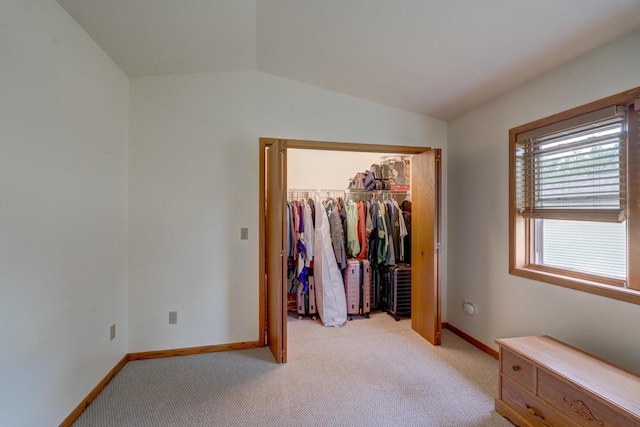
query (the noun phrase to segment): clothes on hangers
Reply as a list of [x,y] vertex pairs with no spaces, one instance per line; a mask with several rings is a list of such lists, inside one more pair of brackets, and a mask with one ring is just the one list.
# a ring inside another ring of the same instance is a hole
[[314,256],[315,236],[315,228],[311,208],[311,204],[303,201],[302,203],[304,212],[304,224],[306,225],[303,237],[303,241],[306,249],[306,253],[305,266],[310,267]]
[[[342,226],[342,241],[344,248],[344,252],[347,258],[349,253],[347,231],[347,216],[344,199],[343,197],[337,197],[336,201],[336,205],[340,214],[340,218]],[[345,260],[345,264],[343,268],[346,268],[346,257]]]
[[356,258],[360,253],[360,245],[358,235],[358,207],[357,203],[350,199],[346,204],[345,209],[346,213],[347,251],[348,256]]
[[[341,270],[347,267],[347,258],[368,259],[373,268],[379,265],[391,266],[399,263],[410,263],[411,258],[410,213],[411,202],[404,200],[401,205],[387,193],[372,193],[346,192],[347,200],[340,197],[322,199],[318,197],[329,225],[330,241],[337,266]],[[292,258],[292,267],[297,285],[307,288],[305,277],[312,273],[313,261],[318,249],[315,245],[316,216],[318,211],[315,206],[315,199],[300,200],[292,200],[287,205],[287,226],[289,230],[287,241],[287,252]],[[356,201],[352,199],[364,195],[370,194],[370,200]],[[297,197],[303,192],[294,192]],[[333,191],[331,195],[335,196],[337,192]],[[310,228],[307,224],[314,224]],[[328,190],[326,196],[330,196]]]
[[387,262],[388,246],[389,248],[388,240],[388,236],[386,216],[386,208],[383,202],[378,201],[378,241],[379,239],[377,258],[378,256],[377,264],[382,264]]
[[329,201],[326,208],[329,218],[329,222],[331,237],[331,241],[335,257],[340,270],[346,268],[347,264],[347,257],[344,242],[344,231],[338,205],[333,201]]
[[286,216],[287,237],[286,240],[286,252],[288,256],[288,268],[287,275],[289,282],[289,293],[297,293],[300,286],[302,294],[307,294],[308,290],[308,277],[311,273],[314,250],[314,222],[311,213],[311,207],[308,201],[303,201],[292,200],[287,203]]
[[400,256],[400,262],[406,262],[405,259],[406,254],[404,241],[408,233],[404,219],[404,214],[401,209],[397,202],[394,199],[394,204],[397,208],[399,212],[399,238],[400,242],[399,246]]
[[367,255],[367,248],[368,236],[366,230],[366,214],[367,208],[365,202],[359,201],[357,204],[357,212],[358,216],[357,221],[357,236],[360,247],[360,251],[357,255],[357,258],[366,259]]
[[396,264],[395,252],[394,231],[394,215],[393,210],[394,208],[392,204],[389,200],[385,200],[384,203],[385,222],[387,237],[387,245],[386,260],[386,264],[391,266]]

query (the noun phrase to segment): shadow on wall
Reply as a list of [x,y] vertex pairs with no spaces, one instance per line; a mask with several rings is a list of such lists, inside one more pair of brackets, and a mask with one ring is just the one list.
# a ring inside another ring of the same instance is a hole
[[[217,306],[224,306],[225,319],[219,319],[225,322],[229,337],[233,342],[244,341],[254,341],[258,339],[259,288],[258,272],[258,226],[257,219],[259,202],[258,185],[258,138],[236,129],[233,137],[220,146],[220,153],[224,167],[215,173],[216,188],[212,195],[214,204],[224,220],[217,224],[218,220],[213,218],[215,227],[224,228],[218,231],[222,237],[218,244],[223,248],[222,252],[226,258],[226,264],[228,281],[222,282],[214,272],[213,280],[219,286],[226,287],[227,302]],[[248,227],[248,235],[246,240],[241,240],[241,230]]]

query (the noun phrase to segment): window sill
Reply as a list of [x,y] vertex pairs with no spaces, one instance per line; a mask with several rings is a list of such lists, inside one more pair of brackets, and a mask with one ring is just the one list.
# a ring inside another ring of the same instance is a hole
[[596,282],[588,280],[580,279],[531,268],[518,267],[510,269],[510,274],[517,276],[539,281],[601,296],[640,305],[640,291]]

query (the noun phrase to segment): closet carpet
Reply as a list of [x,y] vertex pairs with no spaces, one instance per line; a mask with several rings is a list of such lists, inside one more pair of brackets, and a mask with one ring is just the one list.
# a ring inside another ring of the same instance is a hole
[[289,363],[277,366],[267,348],[129,362],[77,420],[74,426],[395,426],[449,426],[453,427],[512,426],[492,409],[498,392],[498,362],[448,331],[443,331],[442,347],[433,347],[410,329],[410,319],[396,321],[386,313],[375,313],[368,319],[356,318],[341,328],[324,328],[319,321],[288,319]]

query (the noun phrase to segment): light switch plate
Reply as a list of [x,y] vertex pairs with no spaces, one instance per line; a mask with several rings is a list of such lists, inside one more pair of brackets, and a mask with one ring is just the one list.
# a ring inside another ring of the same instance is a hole
[[176,311],[171,311],[173,312],[169,312],[169,324],[177,324],[177,320],[178,312]]
[[243,240],[248,240],[248,228],[241,228],[240,239]]
[[110,340],[114,340],[116,336],[116,326],[114,323],[110,328]]

